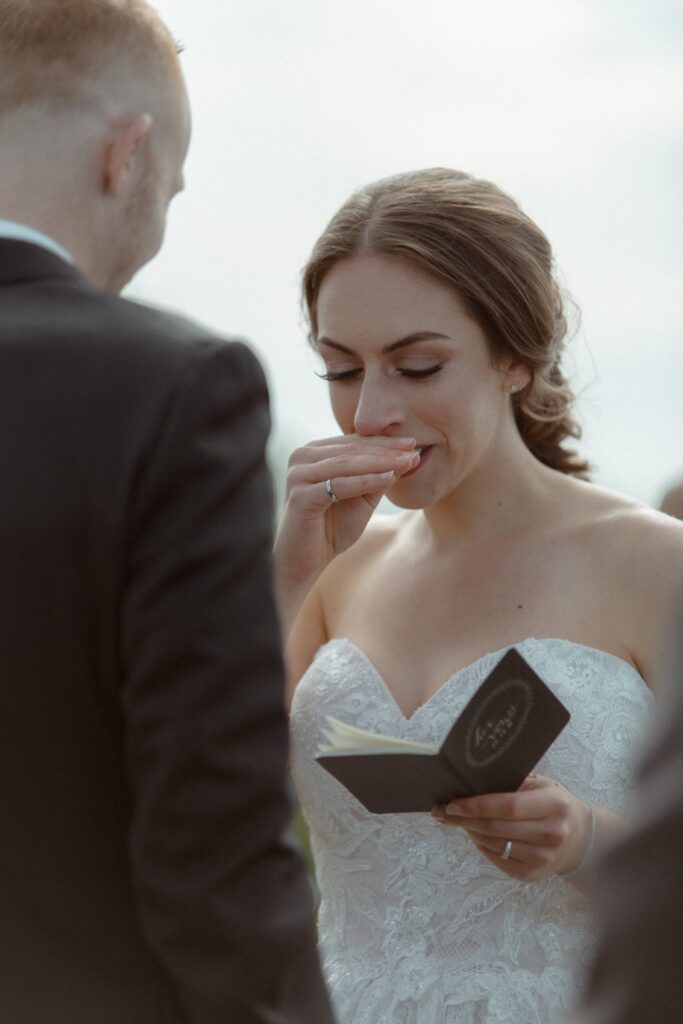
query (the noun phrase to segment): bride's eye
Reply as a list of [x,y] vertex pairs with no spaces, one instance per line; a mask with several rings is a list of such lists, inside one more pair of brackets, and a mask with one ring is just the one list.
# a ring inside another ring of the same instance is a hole
[[438,373],[442,368],[444,364],[437,364],[425,369],[415,370],[404,368],[399,368],[399,373],[403,376],[410,379],[425,379]]
[[329,370],[324,373],[315,373],[322,380],[329,382],[353,380],[361,371],[360,368],[353,368],[345,371],[333,371]]

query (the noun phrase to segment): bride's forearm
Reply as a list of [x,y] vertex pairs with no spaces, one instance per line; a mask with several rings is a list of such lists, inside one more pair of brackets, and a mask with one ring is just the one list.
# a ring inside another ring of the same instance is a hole
[[300,529],[301,523],[285,509],[276,533],[273,552],[274,592],[283,640],[286,644],[297,617],[308,595],[324,569],[327,561],[317,537],[312,544],[306,530]]
[[293,626],[306,598],[320,574],[315,574],[305,578],[299,578],[287,575],[278,569],[276,552],[274,563],[275,570],[274,581],[274,592],[283,641],[286,645]]

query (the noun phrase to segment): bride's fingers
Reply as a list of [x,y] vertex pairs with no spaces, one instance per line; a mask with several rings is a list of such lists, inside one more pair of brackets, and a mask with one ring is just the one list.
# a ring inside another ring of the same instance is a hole
[[557,849],[566,841],[568,825],[566,820],[560,817],[553,816],[541,818],[497,819],[476,819],[450,815],[441,808],[435,808],[432,813],[442,824],[459,826],[467,831],[473,840],[486,842],[494,847],[503,845],[508,840],[515,840]]
[[393,437],[382,435],[361,436],[356,434],[349,434],[345,435],[339,435],[327,438],[312,440],[299,451],[311,447],[325,447],[339,445],[355,445],[359,447],[374,445],[378,447],[406,449],[411,449],[415,447],[416,441],[414,437]]
[[309,464],[334,457],[363,453],[380,455],[415,450],[415,440],[411,438],[388,438],[382,437],[360,438],[355,435],[341,436],[314,441],[293,451],[290,457],[290,465]]
[[496,840],[470,835],[474,844],[480,851],[492,854],[504,861],[514,860],[529,863],[533,858],[534,845],[518,840]]
[[481,853],[492,863],[497,867],[513,877],[528,881],[548,875],[548,868],[552,865],[555,854],[553,850],[543,846],[516,840],[501,842],[473,840],[474,844]]
[[505,820],[470,820],[461,824],[473,837],[492,840],[499,845],[501,839],[506,840],[512,839],[550,846],[560,846],[566,838],[567,828],[564,822],[558,819],[549,818],[545,819],[521,819],[517,821]]
[[[557,845],[543,843],[540,836],[532,838],[534,822],[519,823],[505,822],[508,834],[492,836],[470,830],[469,824],[465,829],[461,821],[457,823],[443,812],[443,808],[437,807],[432,810],[432,816],[441,823],[447,825],[459,824],[468,835],[474,846],[493,864],[511,877],[524,881],[539,879],[547,876],[556,860],[558,850]],[[508,842],[511,844],[504,859]]]
[[[288,477],[288,488],[290,492],[297,488],[308,488],[330,479],[335,480],[335,492],[337,483],[342,480],[364,476],[375,476],[391,471],[401,475],[418,464],[420,458],[419,453],[401,452],[387,452],[372,454],[363,453],[338,456],[309,464],[290,466]],[[337,492],[340,498],[342,493]]]
[[503,872],[509,877],[517,881],[526,882],[531,882],[547,876],[544,863],[534,863],[529,859],[519,859],[514,850],[507,859],[503,860],[500,853],[483,848],[478,848],[480,854],[484,857],[497,869]]
[[312,482],[334,475],[351,475],[355,472],[369,472],[410,465],[419,460],[419,453],[380,448],[359,450],[330,448],[317,450],[312,457],[309,453],[304,459],[290,458],[288,465],[288,475]]
[[481,849],[502,857],[508,843],[511,843],[507,860],[517,851],[516,859],[534,868],[544,868],[557,858],[566,837],[566,832],[551,825],[539,830],[537,822],[526,822],[514,823],[507,822],[507,831],[497,830],[496,835],[471,829],[468,825],[466,830],[474,843]]
[[571,797],[565,789],[557,783],[542,776],[528,776],[520,789],[514,792],[487,794],[473,797],[456,799],[443,806],[448,816],[452,815],[459,824],[471,826],[484,820],[488,821],[497,820],[503,822],[518,820],[539,820],[564,814]]
[[383,473],[363,474],[358,476],[329,478],[310,487],[310,493],[309,502],[313,507],[325,509],[332,504],[356,498],[369,497],[377,493],[377,502],[383,492],[389,488],[396,478],[396,473],[392,470]]

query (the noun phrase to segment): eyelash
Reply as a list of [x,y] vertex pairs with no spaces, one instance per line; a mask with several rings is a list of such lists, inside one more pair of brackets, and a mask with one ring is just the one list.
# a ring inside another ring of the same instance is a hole
[[[341,382],[353,380],[361,371],[359,367],[348,371],[320,373],[316,374],[320,379],[329,382]],[[409,370],[405,369],[399,370],[399,373],[407,379],[416,380],[422,380],[433,376],[442,369],[443,364],[438,364],[424,370]]]

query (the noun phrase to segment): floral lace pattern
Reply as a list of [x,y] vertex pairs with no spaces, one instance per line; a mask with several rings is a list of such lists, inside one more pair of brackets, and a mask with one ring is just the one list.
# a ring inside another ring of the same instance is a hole
[[[292,769],[311,837],[321,898],[319,924],[322,959],[340,1024],[548,1024],[572,1008],[593,943],[588,900],[558,875],[540,883],[526,884],[512,880],[485,859],[461,830],[439,824],[427,814],[373,815],[313,759],[326,714],[363,728],[439,746],[459,712],[508,648],[486,655],[454,675],[407,720],[367,656],[348,640],[334,639],[321,648],[296,689],[292,712]],[[572,719],[537,767],[538,772],[557,780],[577,795],[622,814],[627,813],[631,772],[652,717],[653,696],[634,668],[614,655],[562,639],[528,639],[514,645],[569,709]]]

